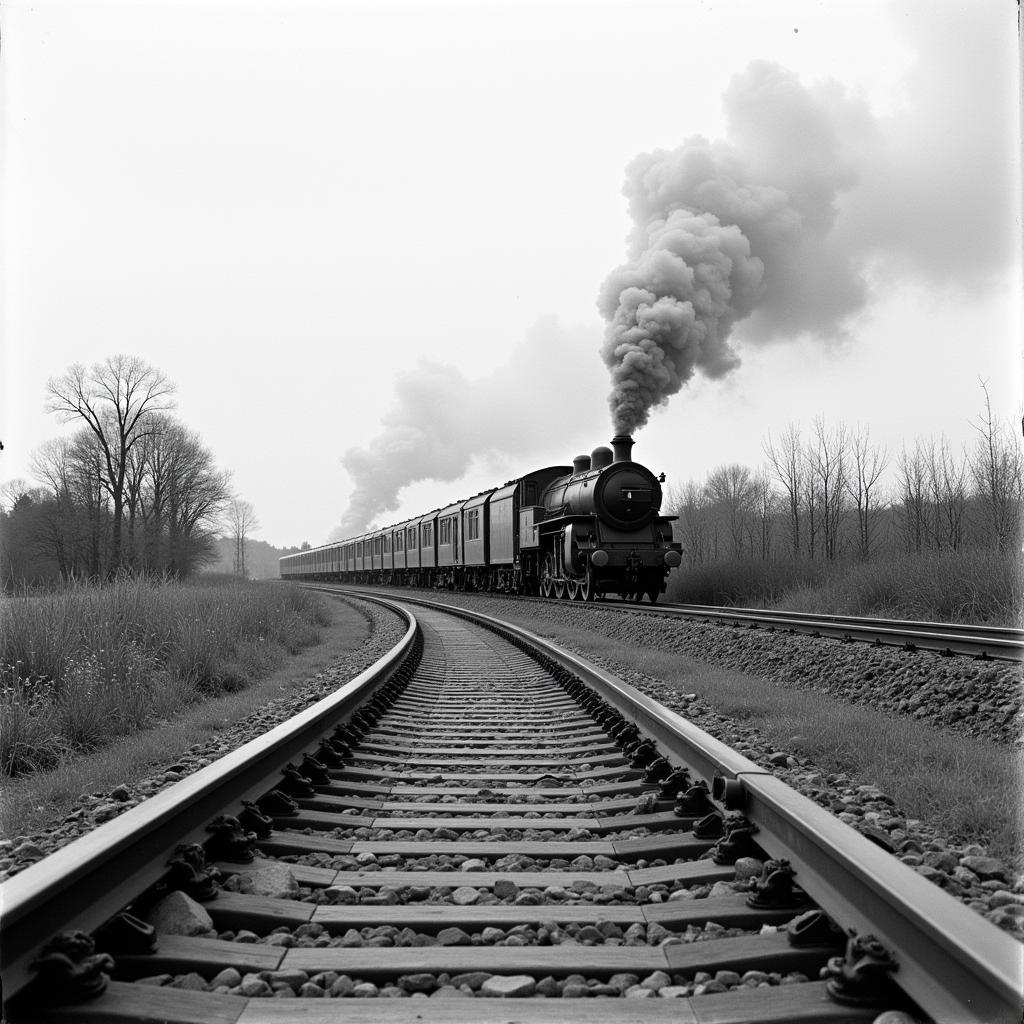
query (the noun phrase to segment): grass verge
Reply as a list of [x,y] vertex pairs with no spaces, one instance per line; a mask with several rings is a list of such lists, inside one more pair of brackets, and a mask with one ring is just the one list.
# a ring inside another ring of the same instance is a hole
[[0,840],[51,828],[75,808],[82,794],[107,793],[120,783],[131,782],[178,760],[192,745],[206,743],[215,733],[249,716],[255,708],[288,695],[345,654],[363,646],[369,636],[369,622],[353,608],[340,602],[330,602],[327,610],[332,620],[324,627],[322,642],[297,654],[247,688],[177,709],[177,713],[150,726],[115,740],[99,750],[66,758],[50,770],[6,781],[0,793]]
[[263,585],[218,576],[187,584],[126,578],[104,586],[71,584],[49,593],[27,593],[0,601],[0,776],[16,776],[56,766],[72,753],[91,750],[167,716],[184,705],[243,688],[274,670],[286,657],[316,643],[330,616],[321,597],[291,586]]
[[779,608],[795,611],[1017,626],[1024,606],[1024,574],[1020,558],[1013,554],[974,549],[881,557],[870,561],[807,562],[744,560],[722,561],[679,570],[671,576],[666,599],[679,602]]

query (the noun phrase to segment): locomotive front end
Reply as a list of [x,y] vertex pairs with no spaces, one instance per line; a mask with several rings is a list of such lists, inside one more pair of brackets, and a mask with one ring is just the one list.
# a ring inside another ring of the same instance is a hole
[[620,434],[611,441],[611,449],[599,447],[589,456],[576,457],[571,475],[554,480],[541,497],[545,516],[542,530],[547,542],[541,579],[543,592],[554,596],[589,597],[613,592],[636,601],[645,595],[653,602],[665,588],[665,576],[681,562],[680,545],[672,541],[671,517],[659,516],[663,496],[660,480],[649,469],[631,460],[632,438]]

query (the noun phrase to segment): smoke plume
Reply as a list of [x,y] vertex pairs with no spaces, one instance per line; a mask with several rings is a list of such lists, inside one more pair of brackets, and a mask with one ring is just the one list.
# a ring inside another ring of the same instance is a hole
[[752,345],[809,336],[827,343],[844,340],[872,292],[907,283],[929,287],[971,303],[1019,257],[1017,176],[1020,168],[1013,11],[996,4],[966,6],[936,1],[902,6],[893,30],[907,35],[918,57],[904,80],[904,103],[883,118],[872,113],[864,99],[832,81],[805,87],[794,73],[767,61],[754,62],[733,78],[723,97],[727,138],[713,141],[694,135],[676,149],[640,155],[629,165],[624,189],[634,223],[626,262],[611,273],[601,288],[598,306],[607,323],[602,353],[613,379],[610,403],[616,431],[634,432],[697,372],[719,379],[740,364],[730,337],[742,321],[742,343]]
[[[591,399],[602,387],[600,368],[592,356],[594,341],[592,331],[562,328],[553,317],[540,321],[510,354],[507,362],[490,374],[472,380],[456,367],[423,359],[416,368],[397,375],[395,403],[383,418],[383,430],[364,447],[349,448],[340,459],[352,482],[348,506],[330,539],[342,539],[357,535],[398,507],[402,489],[423,480],[456,481],[482,461],[515,455],[514,465],[525,466],[530,455],[545,453],[549,459],[552,437],[559,443],[552,460],[559,464],[571,459],[576,449],[589,449],[604,428]],[[508,475],[507,465],[487,472],[490,485],[503,483]]]
[[865,104],[833,85],[805,88],[791,72],[766,62],[755,62],[733,80],[725,96],[729,141],[713,141],[694,135],[673,151],[658,150],[638,157],[629,165],[624,189],[634,223],[628,261],[611,273],[601,288],[598,306],[608,323],[602,353],[613,379],[610,400],[615,432],[632,433],[646,423],[652,410],[673,395],[697,372],[720,379],[739,365],[739,356],[729,341],[734,324],[758,311],[761,339],[811,332],[826,337],[841,337],[846,320],[862,307],[866,295],[860,265],[833,235],[840,195],[857,184],[857,168],[852,155],[875,128]]

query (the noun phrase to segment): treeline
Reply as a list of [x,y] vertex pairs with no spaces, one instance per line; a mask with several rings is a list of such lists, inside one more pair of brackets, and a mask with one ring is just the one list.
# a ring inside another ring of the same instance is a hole
[[[216,560],[208,565],[205,571],[217,573],[232,573],[246,576],[252,579],[275,579],[279,577],[279,559],[286,555],[297,553],[301,549],[297,547],[277,548],[265,541],[248,539],[244,543],[244,548],[239,543],[239,534],[235,533],[231,536],[218,537],[215,544]],[[240,553],[245,557],[240,559]],[[305,548],[310,546],[307,542]]]
[[[1017,430],[994,417],[986,390],[984,408],[975,422],[975,443],[956,452],[946,439],[918,439],[895,454],[873,441],[867,428],[815,420],[808,432],[793,424],[762,442],[766,462],[756,470],[736,463],[715,468],[704,481],[691,481],[668,490],[665,510],[680,517],[675,527],[693,583],[689,592],[684,580],[672,594],[679,599],[719,601],[778,600],[784,590],[821,584],[833,564],[832,586],[850,566],[928,558],[947,553],[962,559],[974,551],[987,557],[974,560],[991,574],[989,553],[1014,566],[1024,519],[1024,455]],[[948,586],[957,585],[951,573]]]
[[74,434],[49,440],[32,455],[33,486],[18,480],[5,484],[0,511],[0,578],[6,588],[65,579],[105,579],[125,572],[187,578],[215,557],[217,527],[232,501],[230,474],[220,469],[198,435],[171,414],[175,385],[160,371],[134,356],[114,355],[88,369],[77,363],[47,383],[47,408],[64,422],[79,424]]

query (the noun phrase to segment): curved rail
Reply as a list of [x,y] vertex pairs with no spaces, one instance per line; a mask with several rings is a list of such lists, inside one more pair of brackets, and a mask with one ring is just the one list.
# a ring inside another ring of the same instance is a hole
[[1018,1022],[1021,1016],[1024,948],[1016,941],[764,769],[586,659],[566,651],[523,628],[474,611],[411,597],[411,602],[484,623],[539,650],[584,681],[655,740],[663,756],[689,764],[709,781],[717,777],[738,784],[726,806],[741,810],[757,829],[757,841],[773,858],[786,858],[795,869],[798,884],[837,922],[864,935],[873,934],[898,957],[897,983],[933,1020],[950,1024]]
[[[738,626],[797,632],[843,640],[900,647],[909,650],[932,650],[948,655],[966,655],[981,659],[1024,661],[1024,630],[1004,627],[797,612],[783,610],[689,604],[660,604],[655,606],[611,600],[597,602],[594,607],[616,611],[711,621]],[[363,595],[371,594],[374,590],[343,584],[333,584]],[[405,595],[404,588],[391,588],[388,592],[393,598],[402,599]],[[550,602],[550,598],[519,597],[520,600]]]
[[672,604],[644,610],[666,615],[696,618],[758,628],[781,629],[878,644],[896,645],[909,649],[928,649],[950,654],[963,654],[983,658],[1018,661],[1024,657],[1024,630],[1001,627],[796,612],[781,610],[683,604]]
[[238,748],[31,866],[0,885],[3,942],[0,955],[5,1003],[17,995],[33,978],[28,966],[40,947],[58,930],[94,931],[166,873],[169,853],[179,844],[207,840],[206,823],[230,807],[262,795],[287,764],[315,746],[330,724],[363,703],[396,672],[412,649],[418,626],[409,612],[379,598],[369,598],[400,613],[409,625],[405,634],[392,650],[345,685],[279,726]]

